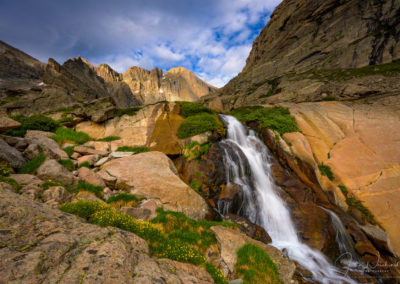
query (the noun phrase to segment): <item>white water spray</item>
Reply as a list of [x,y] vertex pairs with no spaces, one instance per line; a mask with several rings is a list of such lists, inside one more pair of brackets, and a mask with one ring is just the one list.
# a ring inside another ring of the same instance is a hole
[[328,261],[326,257],[320,252],[311,248],[305,244],[301,243],[297,236],[295,227],[291,219],[289,211],[285,204],[276,191],[273,179],[271,177],[269,152],[267,148],[261,140],[251,131],[247,135],[247,130],[238,120],[231,116],[221,115],[227,126],[227,132],[228,138],[223,141],[222,145],[226,144],[225,151],[225,161],[227,176],[227,184],[233,183],[242,186],[242,197],[243,203],[240,208],[238,214],[246,217],[266,230],[272,239],[271,245],[276,247],[281,250],[285,249],[288,253],[288,257],[293,260],[312,273],[314,281],[325,283],[356,283],[348,278]]

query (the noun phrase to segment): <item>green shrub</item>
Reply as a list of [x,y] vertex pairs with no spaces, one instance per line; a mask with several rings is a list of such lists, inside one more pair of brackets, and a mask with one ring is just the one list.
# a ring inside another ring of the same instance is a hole
[[211,143],[209,142],[201,144],[195,141],[188,145],[183,148],[182,152],[184,156],[188,161],[192,160],[201,159],[202,156],[208,153]]
[[78,167],[79,168],[85,167],[90,168],[91,168],[91,166],[89,162],[87,161],[85,161],[81,163]]
[[94,193],[97,197],[102,198],[103,192],[103,187],[99,186],[96,186],[92,184],[88,183],[84,181],[79,181],[77,186],[76,187],[76,192],[84,191],[88,191]]
[[23,187],[17,183],[14,179],[2,176],[0,176],[0,182],[2,182],[6,183],[10,185],[17,191],[18,191]]
[[97,201],[77,200],[79,201],[64,204],[59,207],[62,211],[76,215],[87,220],[95,213],[99,211],[105,210],[109,210],[111,208],[104,203],[102,203]]
[[73,155],[75,146],[69,146],[62,149],[69,155],[67,156],[71,157]]
[[326,176],[330,179],[328,180],[334,180],[334,175],[329,166],[322,164],[320,165],[318,165],[319,170],[321,174],[321,175]]
[[120,109],[118,110],[116,115],[119,117],[125,115],[132,116],[136,114],[142,107],[134,107],[130,108]]
[[8,176],[13,173],[14,173],[13,169],[10,163],[6,161],[0,161],[0,176]]
[[10,130],[5,133],[6,135],[22,137],[25,135],[27,130],[37,130],[54,132],[60,125],[58,122],[46,116],[42,115],[35,115],[28,117],[21,115],[11,116],[11,118],[21,123],[20,127]]
[[75,169],[75,165],[72,160],[68,159],[64,159],[66,160],[59,160],[58,162],[65,167],[70,171],[76,170]]
[[210,227],[217,225],[228,226],[226,227],[236,228],[235,224],[228,222],[198,221],[192,219],[179,212],[165,211],[160,208],[157,210],[158,216],[150,221],[155,224],[163,224],[164,232],[168,235],[168,239],[174,240],[178,240],[184,243],[189,244],[203,253],[212,244],[217,243],[214,235],[210,229]]
[[338,185],[339,189],[341,190],[345,197],[347,197],[348,193],[348,189],[343,185]]
[[36,171],[43,163],[46,159],[46,155],[42,154],[39,155],[26,163],[18,170],[18,173],[23,174],[34,174]]
[[65,185],[61,183],[52,181],[51,180],[47,180],[49,181],[44,181],[46,182],[42,183],[41,188],[42,186],[43,190],[46,190],[53,186],[61,186],[65,187]]
[[294,117],[290,115],[290,111],[286,108],[278,107],[270,108],[266,108],[259,106],[250,106],[246,107],[237,108],[229,113],[239,120],[243,122],[259,121],[263,127],[270,129],[276,130],[281,135],[285,133],[299,131]]
[[279,272],[277,267],[274,262],[265,251],[261,248],[255,245],[251,244],[246,244],[237,251],[237,262],[235,268],[237,276],[244,280],[244,283],[248,284],[257,283],[269,283],[273,284],[278,283],[282,283],[279,277]]
[[201,194],[201,188],[202,184],[201,181],[196,180],[198,179],[193,179],[191,183],[190,182],[190,187],[195,191],[200,194]]
[[181,102],[177,102],[181,107],[181,115],[186,118],[190,116],[193,116],[202,113],[206,113],[213,114],[214,112],[206,107],[198,103],[189,102],[179,101]]
[[206,270],[211,276],[216,284],[226,284],[227,282],[224,275],[221,270],[220,270],[217,268],[212,264],[207,262],[205,265]]
[[137,202],[141,200],[133,194],[125,193],[120,193],[122,194],[115,195],[108,198],[107,203],[111,203],[121,201],[127,202],[131,201],[135,201]]
[[69,122],[71,122],[75,119],[71,116],[68,116],[68,113],[64,112],[61,117],[61,118],[56,121],[61,124]]
[[121,152],[133,152],[135,154],[144,153],[142,152],[147,152],[151,151],[150,148],[149,148],[145,146],[121,146],[123,147],[119,147],[116,151]]
[[190,116],[184,120],[178,129],[177,136],[182,139],[191,137],[208,131],[217,130],[219,126],[218,121],[218,117],[215,115],[207,113],[202,113],[192,116]]
[[[185,221],[195,225],[197,224],[197,228],[205,227],[209,227],[222,224],[234,227],[234,224],[224,222],[222,223],[205,221],[197,222],[180,213],[158,210],[159,214],[158,219],[152,222],[137,220],[131,216],[119,211],[113,209],[110,205],[96,201],[79,200],[73,203],[66,203],[59,208],[65,212],[77,215],[85,219],[94,224],[102,226],[113,226],[127,231],[132,232],[145,239],[149,244],[150,249],[153,254],[159,257],[167,258],[178,261],[191,263],[197,265],[203,265],[213,278],[216,283],[226,283],[223,274],[211,264],[207,263],[203,254],[194,246],[189,243],[197,239],[190,236],[193,231],[187,230],[182,231],[182,235],[186,236],[186,238],[169,237],[173,235],[167,230],[178,223],[170,224],[168,221],[170,215],[176,217],[182,222],[176,226],[183,228]],[[162,224],[165,228],[162,230],[159,225]],[[174,234],[178,234],[175,230]]]
[[83,132],[77,132],[71,129],[67,128],[59,127],[56,131],[55,135],[49,137],[56,141],[59,145],[61,145],[67,142],[72,142],[76,144],[83,144],[94,139],[89,136],[89,135]]
[[351,196],[346,198],[346,202],[348,205],[356,208],[361,212],[368,222],[374,224],[376,223],[373,215],[368,208],[367,208],[358,200],[353,196]]
[[118,136],[109,136],[99,139],[98,139],[95,141],[108,142],[119,140],[122,139]]

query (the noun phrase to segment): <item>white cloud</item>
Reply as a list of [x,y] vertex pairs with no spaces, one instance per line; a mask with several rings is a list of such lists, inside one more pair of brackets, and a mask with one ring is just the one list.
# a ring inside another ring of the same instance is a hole
[[254,39],[254,26],[266,21],[273,8],[281,2],[280,0],[156,0],[149,1],[129,0],[119,0],[115,3],[71,0],[58,2],[51,6],[44,1],[39,0],[34,3],[26,1],[24,9],[32,11],[23,18],[10,16],[19,13],[21,6],[15,1],[10,1],[0,13],[0,25],[5,22],[9,28],[4,30],[10,34],[0,33],[1,38],[6,41],[17,38],[11,43],[44,61],[49,57],[53,57],[60,61],[80,55],[86,58],[94,64],[106,63],[119,72],[123,72],[133,65],[149,69],[156,67],[167,69],[176,66],[183,66],[192,70],[199,76],[211,84],[220,87],[242,70]]

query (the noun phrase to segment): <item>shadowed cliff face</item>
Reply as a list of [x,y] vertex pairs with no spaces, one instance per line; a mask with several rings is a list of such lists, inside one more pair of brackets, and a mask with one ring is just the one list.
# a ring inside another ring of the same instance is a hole
[[[385,94],[391,91],[392,87],[398,92],[397,83],[400,71],[399,64],[393,63],[400,60],[400,2],[393,0],[384,1],[364,0],[339,1],[333,0],[305,1],[301,0],[284,0],[274,12],[268,24],[262,31],[254,43],[243,71],[218,92],[205,98],[207,102],[219,96],[226,108],[252,104],[273,103],[288,101],[298,102],[322,100],[326,97],[333,97],[340,100],[356,99],[367,96]],[[395,64],[390,66],[384,65],[383,69],[395,70],[395,74],[387,74],[381,70],[361,69],[371,65],[380,65],[388,63]],[[348,76],[340,76],[350,69]],[[391,80],[394,76],[397,80]]]

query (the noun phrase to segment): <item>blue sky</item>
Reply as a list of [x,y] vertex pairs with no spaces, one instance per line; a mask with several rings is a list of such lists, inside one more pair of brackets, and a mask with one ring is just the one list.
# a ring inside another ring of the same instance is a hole
[[82,56],[95,65],[106,63],[119,72],[123,72],[133,65],[149,69],[156,67],[166,70],[176,66],[184,66],[206,81],[216,86],[221,87],[242,70],[254,39],[267,22],[272,11],[282,1],[278,0],[128,0],[109,1],[89,0],[34,0],[0,0],[0,39],[22,50],[44,62],[51,57],[62,63],[70,57]]

